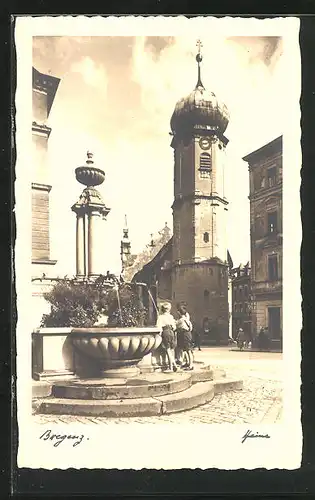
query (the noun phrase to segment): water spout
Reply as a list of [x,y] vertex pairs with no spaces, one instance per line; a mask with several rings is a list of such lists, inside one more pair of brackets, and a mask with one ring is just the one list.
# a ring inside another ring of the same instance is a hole
[[123,324],[122,313],[120,299],[119,292],[119,288],[118,284],[114,286],[114,288],[116,292],[118,306],[120,319],[121,325]]
[[157,316],[159,312],[157,306],[157,305],[153,297],[149,288],[148,289],[148,294],[154,307],[157,314]]

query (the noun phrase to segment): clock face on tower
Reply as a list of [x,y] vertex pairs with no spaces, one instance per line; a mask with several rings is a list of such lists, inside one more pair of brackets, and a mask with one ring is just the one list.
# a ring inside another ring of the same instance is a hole
[[199,144],[201,148],[201,149],[206,150],[210,149],[210,140],[204,137],[199,140]]

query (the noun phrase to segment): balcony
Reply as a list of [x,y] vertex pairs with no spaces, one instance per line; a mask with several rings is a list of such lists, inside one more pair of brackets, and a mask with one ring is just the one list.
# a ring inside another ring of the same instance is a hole
[[252,239],[253,243],[255,246],[260,248],[265,247],[272,247],[282,245],[282,233],[278,232],[271,232],[267,233],[263,236],[260,235],[254,232],[252,234]]
[[271,292],[278,293],[282,293],[282,280],[278,279],[278,280],[271,281],[253,282],[252,285],[252,290],[255,295],[257,295],[265,293],[273,293]]

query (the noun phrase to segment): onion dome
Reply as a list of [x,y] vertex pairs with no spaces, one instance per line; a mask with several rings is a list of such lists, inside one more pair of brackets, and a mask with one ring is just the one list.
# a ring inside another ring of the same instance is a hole
[[215,94],[206,90],[201,80],[200,64],[202,60],[202,56],[200,52],[201,41],[198,41],[199,50],[196,59],[198,66],[198,80],[195,89],[187,96],[179,100],[176,105],[171,120],[171,129],[174,135],[185,136],[194,128],[198,128],[212,130],[216,130],[223,134],[227,127],[229,120],[229,113],[225,104],[219,101]]

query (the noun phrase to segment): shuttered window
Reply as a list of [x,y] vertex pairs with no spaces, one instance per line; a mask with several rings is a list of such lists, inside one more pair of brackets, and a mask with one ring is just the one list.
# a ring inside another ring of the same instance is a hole
[[32,190],[32,260],[45,260],[50,258],[49,233],[49,196],[50,186],[43,186],[37,187],[33,183]]

